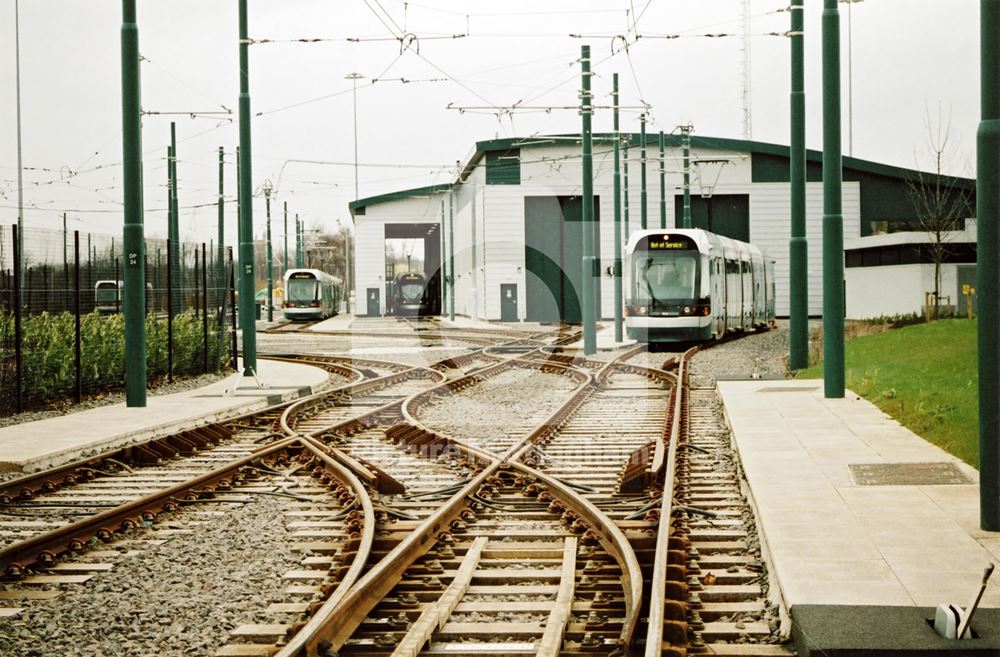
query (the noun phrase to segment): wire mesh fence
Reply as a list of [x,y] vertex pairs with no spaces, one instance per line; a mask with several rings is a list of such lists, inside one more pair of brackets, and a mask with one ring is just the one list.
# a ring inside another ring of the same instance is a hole
[[[0,416],[49,404],[123,389],[125,368],[123,303],[124,299],[121,242],[113,236],[45,229],[25,229],[18,245],[16,226],[0,226]],[[232,253],[221,261],[217,249],[206,244],[182,243],[176,246],[158,238],[145,240],[145,309],[147,374],[150,384],[177,376],[214,372],[231,365],[233,359],[231,305]],[[20,255],[21,277],[16,276]]]

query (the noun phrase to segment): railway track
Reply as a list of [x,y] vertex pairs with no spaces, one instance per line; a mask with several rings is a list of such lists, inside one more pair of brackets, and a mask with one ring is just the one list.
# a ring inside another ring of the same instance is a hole
[[[685,389],[685,360],[677,373],[630,364],[631,351],[609,363],[539,349],[555,336],[523,336],[424,368],[333,357],[315,359],[351,371],[354,381],[332,393],[297,401],[256,429],[283,435],[293,454],[271,471],[297,483],[307,498],[333,485],[333,501],[303,498],[291,521],[304,539],[303,584],[289,588],[291,600],[269,610],[276,623],[250,623],[216,655],[501,655],[681,655],[713,652],[724,655],[785,655],[769,601],[751,514],[739,492],[739,472],[709,389]],[[558,394],[546,403],[524,398],[527,377],[550,377]],[[360,531],[374,534],[368,551],[354,550]],[[362,521],[357,512],[364,497],[372,508]],[[514,392],[492,409],[485,400]]]

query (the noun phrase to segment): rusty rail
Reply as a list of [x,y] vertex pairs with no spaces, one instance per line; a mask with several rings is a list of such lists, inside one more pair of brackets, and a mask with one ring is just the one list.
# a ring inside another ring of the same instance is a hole
[[[693,348],[683,354],[678,364],[677,385],[675,389],[668,440],[659,441],[657,447],[659,461],[655,455],[650,467],[654,476],[662,473],[663,479],[662,496],[660,505],[654,562],[651,583],[645,653],[645,657],[661,657],[664,649],[664,625],[669,622],[672,629],[668,642],[673,646],[680,643],[675,654],[681,657],[686,654],[687,633],[686,612],[686,595],[680,602],[668,594],[668,580],[676,582],[679,573],[673,571],[670,558],[671,525],[675,484],[675,470],[678,454],[681,426],[682,409],[685,402],[689,360],[698,349]],[[680,572],[681,586],[672,588],[679,588],[686,593],[686,585]]]
[[9,546],[0,552],[0,572],[17,575],[34,562],[50,563],[60,554],[67,551],[79,551],[92,537],[108,540],[117,530],[137,526],[145,519],[153,517],[159,512],[176,506],[179,498],[212,490],[216,487],[229,487],[241,467],[280,451],[286,450],[294,444],[295,438],[288,438],[193,479],[97,514],[53,531]]

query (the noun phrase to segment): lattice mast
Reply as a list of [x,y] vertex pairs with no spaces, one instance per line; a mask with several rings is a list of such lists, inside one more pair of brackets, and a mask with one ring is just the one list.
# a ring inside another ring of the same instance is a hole
[[742,76],[740,96],[743,116],[743,137],[748,140],[752,139],[751,94],[751,68],[750,25],[750,0],[738,0],[740,7],[741,37]]

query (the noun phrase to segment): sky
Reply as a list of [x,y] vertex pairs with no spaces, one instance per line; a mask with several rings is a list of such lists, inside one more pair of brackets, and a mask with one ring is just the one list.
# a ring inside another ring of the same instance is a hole
[[[639,107],[648,103],[651,133],[690,122],[698,136],[744,138],[743,96],[744,62],[740,0],[508,0],[501,3],[476,0],[249,0],[250,78],[255,236],[263,232],[266,219],[263,186],[271,184],[273,233],[280,240],[284,203],[311,228],[333,231],[348,224],[358,171],[358,198],[453,180],[456,160],[466,160],[477,140],[579,132],[578,102],[581,44],[592,46],[595,103],[610,106],[612,73],[619,73],[623,107],[622,129],[639,131]],[[61,227],[65,211],[69,229],[121,235],[122,220],[120,0],[19,0],[24,223],[29,227]],[[950,128],[945,173],[974,177],[975,135],[979,120],[979,3],[974,0],[860,0],[841,5],[844,154],[903,167],[933,170],[928,125]],[[166,235],[166,156],[171,121],[176,121],[181,237],[190,240],[214,240],[217,225],[218,149],[224,146],[227,243],[236,235],[234,146],[238,145],[238,0],[138,0],[143,120],[145,227],[147,236]],[[788,0],[749,0],[751,139],[788,144],[790,71]],[[15,75],[15,0],[0,0],[0,225],[17,221],[17,149]],[[822,150],[821,1],[805,0],[807,147]],[[594,131],[612,131],[611,110],[597,109]],[[357,170],[354,136],[354,99],[357,103]],[[355,93],[347,74],[362,74]],[[513,104],[543,109],[507,111]]]

